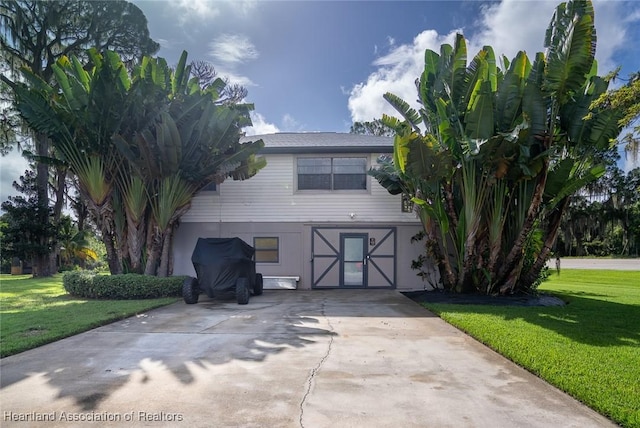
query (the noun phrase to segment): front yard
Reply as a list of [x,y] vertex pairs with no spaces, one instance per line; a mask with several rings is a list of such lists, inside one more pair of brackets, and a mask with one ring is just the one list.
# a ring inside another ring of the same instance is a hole
[[[604,271],[563,269],[561,276],[554,275],[540,287],[542,291],[556,295],[569,303],[563,307],[532,307],[432,304],[426,303],[426,307],[510,359],[625,427],[640,427],[640,271]],[[89,300],[70,297],[63,288],[61,275],[46,279],[33,279],[27,276],[2,275],[0,294],[0,349],[2,357],[14,354],[176,301],[172,298],[141,300]]]
[[461,329],[508,358],[573,396],[597,411],[626,427],[640,427],[640,271],[569,270],[563,269],[560,276],[555,274],[539,288],[560,297],[569,304],[562,307],[531,307],[431,304],[424,305],[452,325]]
[[71,297],[66,292],[62,284],[62,275],[44,279],[40,278],[36,279],[26,275],[22,276],[0,275],[0,357],[8,356],[85,331],[118,320],[141,313],[150,309],[176,302],[177,298],[168,298],[141,300],[90,300]]

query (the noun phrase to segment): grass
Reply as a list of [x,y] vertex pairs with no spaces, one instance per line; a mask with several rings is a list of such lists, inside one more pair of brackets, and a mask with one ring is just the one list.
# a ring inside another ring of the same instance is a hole
[[557,296],[569,303],[563,307],[526,307],[436,304],[426,303],[425,306],[449,323],[459,328],[513,361],[574,397],[624,427],[640,427],[640,271],[570,270],[564,269],[559,276],[554,274],[539,289]]
[[177,298],[170,298],[139,300],[91,300],[72,297],[66,293],[62,284],[62,275],[46,278],[33,278],[25,276],[0,275],[0,357],[5,357],[61,339],[118,320],[161,306],[176,302]]

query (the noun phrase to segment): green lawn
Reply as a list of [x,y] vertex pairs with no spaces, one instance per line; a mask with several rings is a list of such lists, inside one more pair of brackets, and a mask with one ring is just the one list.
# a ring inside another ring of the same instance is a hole
[[515,362],[625,427],[640,427],[640,271],[570,270],[564,269],[559,276],[553,275],[539,290],[559,296],[569,304],[563,307],[516,307],[442,304],[425,304],[425,306],[453,325],[461,329]]
[[121,319],[161,306],[176,302],[177,298],[150,299],[146,300],[88,300],[69,296],[63,288],[61,275],[43,279],[34,279],[29,276],[20,276],[0,275],[0,356],[3,357],[14,354]]

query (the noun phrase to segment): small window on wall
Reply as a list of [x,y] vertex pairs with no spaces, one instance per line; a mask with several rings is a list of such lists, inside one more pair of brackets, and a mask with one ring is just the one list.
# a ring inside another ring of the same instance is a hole
[[259,263],[279,263],[279,237],[254,237],[255,261]]

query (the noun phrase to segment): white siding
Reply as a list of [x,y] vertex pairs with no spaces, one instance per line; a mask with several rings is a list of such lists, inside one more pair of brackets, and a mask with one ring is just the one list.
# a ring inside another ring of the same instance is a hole
[[[227,180],[219,186],[219,192],[202,192],[193,199],[191,209],[182,217],[181,222],[351,222],[355,223],[372,222],[395,223],[414,223],[418,221],[414,213],[401,213],[401,199],[399,195],[390,195],[373,177],[368,177],[368,190],[363,192],[353,191],[312,191],[298,192],[295,188],[295,155],[266,155],[267,166],[251,179],[244,181]],[[378,155],[369,155],[369,164],[374,165]]]

